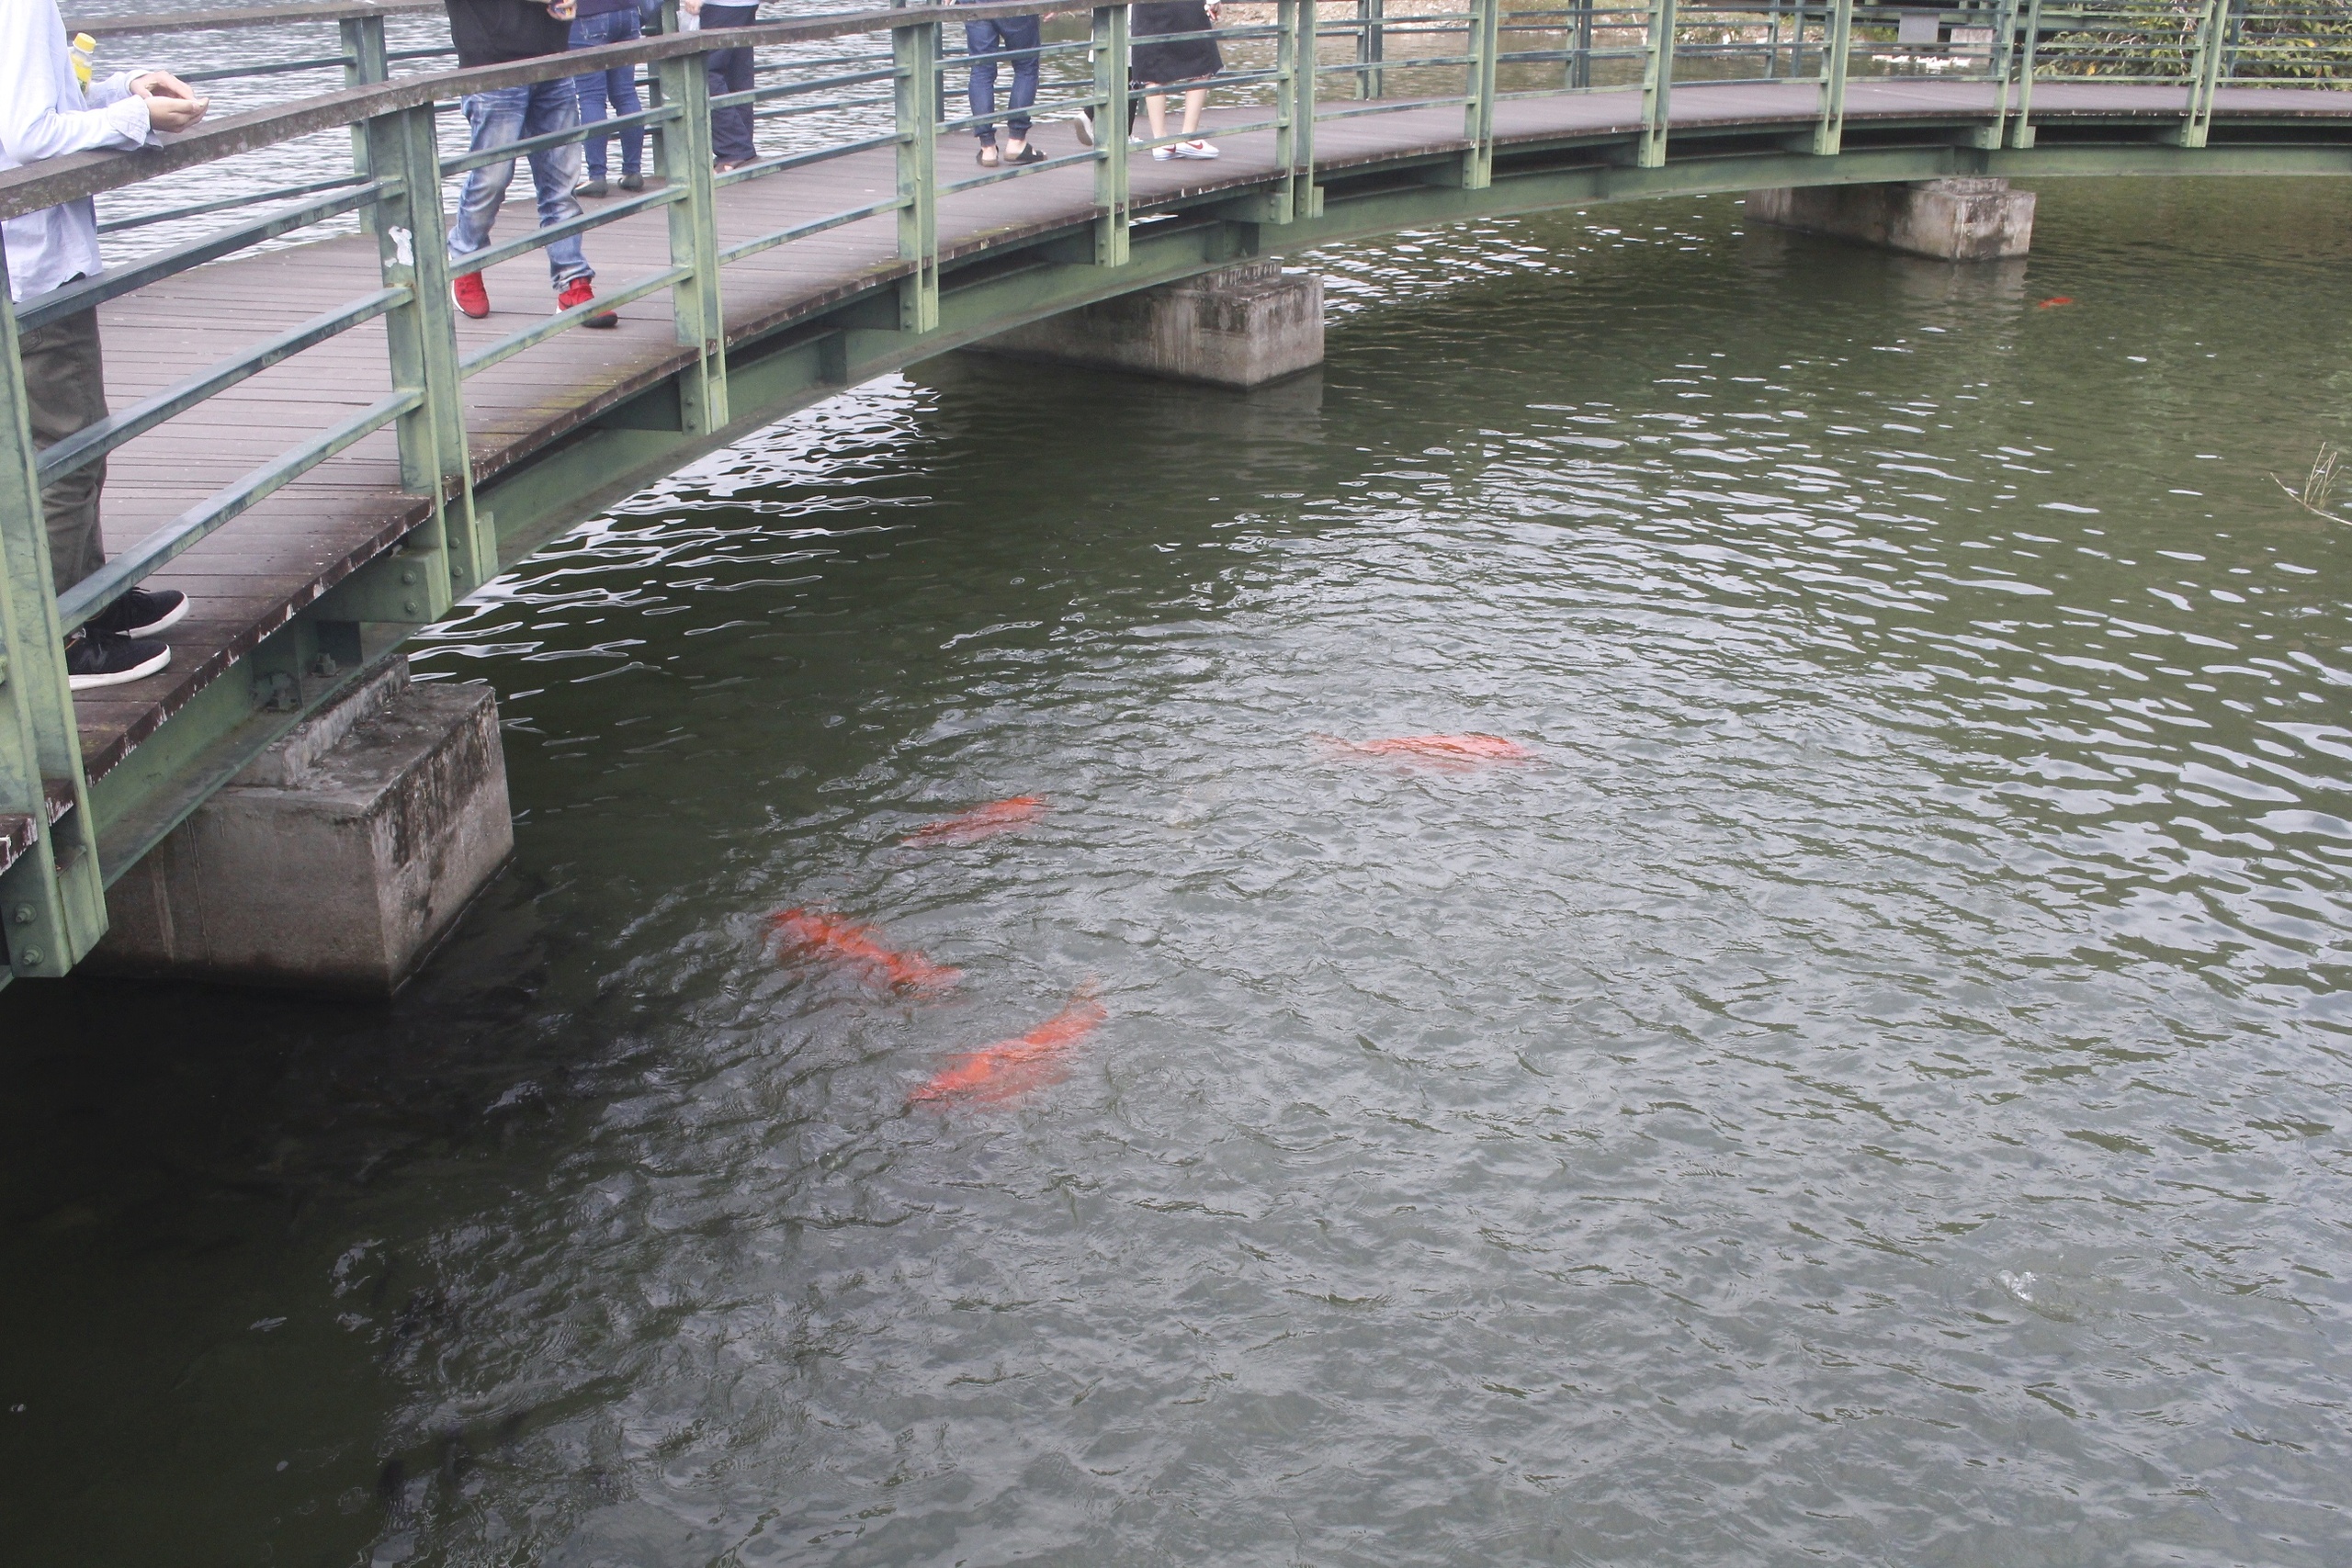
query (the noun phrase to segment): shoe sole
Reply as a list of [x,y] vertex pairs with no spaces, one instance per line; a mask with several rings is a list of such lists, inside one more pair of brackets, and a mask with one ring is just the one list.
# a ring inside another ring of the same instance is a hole
[[1217,159],[1221,154],[1217,152],[1190,152],[1170,150],[1170,158],[1176,159],[1201,161],[1209,161]]
[[86,675],[69,675],[69,690],[81,691],[107,687],[129,682],[142,679],[165,668],[171,661],[171,649],[166,649],[149,660],[125,671]]
[[149,637],[176,625],[187,616],[192,606],[192,601],[183,598],[179,604],[157,619],[146,625],[126,629],[126,634],[135,639]]

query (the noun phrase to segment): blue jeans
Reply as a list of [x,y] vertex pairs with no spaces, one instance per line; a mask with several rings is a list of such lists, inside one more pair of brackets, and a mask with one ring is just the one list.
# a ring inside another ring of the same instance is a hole
[[[468,96],[462,105],[472,131],[471,149],[479,152],[528,138],[570,129],[579,124],[579,100],[572,77]],[[447,237],[452,270],[460,273],[475,270],[467,258],[488,248],[490,233],[514,174],[514,159],[471,169],[466,176],[455,221]],[[528,155],[541,228],[579,217],[582,209],[572,189],[579,181],[582,153],[578,144],[569,144]],[[553,281],[559,289],[574,279],[594,276],[584,258],[581,238],[576,234],[555,241],[546,248]]]
[[[615,115],[635,114],[643,108],[633,67],[624,67],[574,77],[580,103],[580,118],[582,123],[599,122],[607,118],[607,102]],[[570,44],[574,50],[638,39],[643,33],[639,11],[627,8],[578,17],[571,25]],[[642,172],[643,127],[635,125],[621,131],[623,173],[629,176]],[[606,151],[609,138],[598,135],[583,143],[588,177],[602,181],[607,173]]]
[[[711,112],[713,156],[718,163],[740,163],[755,159],[758,153],[753,141],[754,109],[748,104],[714,108]],[[748,91],[753,85],[753,50],[747,48],[717,51],[707,56],[708,91],[713,95]],[[707,2],[700,14],[700,27],[705,32],[752,25],[757,19],[757,4],[723,5]]]
[[[1035,16],[966,23],[967,52],[971,59],[968,100],[972,116],[994,114],[998,61],[1012,52],[1012,79],[1005,107],[1012,112],[1003,123],[1012,140],[1025,141],[1033,122],[1023,111],[1035,102],[1040,73],[1040,18]],[[997,128],[991,123],[974,127],[983,145],[994,145]]]

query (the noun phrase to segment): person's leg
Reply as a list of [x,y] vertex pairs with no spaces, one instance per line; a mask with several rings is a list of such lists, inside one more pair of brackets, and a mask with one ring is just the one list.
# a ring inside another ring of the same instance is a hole
[[[992,21],[966,23],[967,53],[970,60],[968,95],[969,113],[977,117],[994,113],[997,70],[998,26]],[[997,130],[990,122],[975,126],[975,133],[983,149],[995,146]]]
[[[44,449],[107,416],[97,318],[93,309],[21,334],[20,353],[31,435],[36,448]],[[54,586],[62,593],[105,564],[98,503],[107,468],[103,458],[44,486],[41,494]]]
[[[475,168],[467,174],[447,240],[452,269],[461,274],[470,271],[466,258],[488,247],[490,233],[514,171],[513,159]],[[477,153],[520,140],[530,88],[515,87],[467,96],[462,105],[472,133],[469,149]]]
[[[621,67],[605,73],[607,94],[616,114],[634,114],[642,111],[643,105],[636,79],[636,67]],[[623,177],[627,178],[641,175],[645,130],[641,125],[628,127],[621,132]],[[643,36],[639,14],[632,9],[611,14],[608,42],[633,41]]]
[[1039,85],[1041,32],[1039,17],[1009,17],[998,25],[1004,45],[1014,51],[1012,66],[1012,81],[1006,106],[1011,112],[1006,123],[1009,133],[1008,151],[1017,154],[1023,147],[1033,122],[1028,115],[1022,112],[1035,104]]
[[[574,78],[581,123],[593,124],[606,119],[606,73],[588,73]],[[573,51],[596,47],[609,40],[606,35],[610,14],[604,13],[574,18],[570,27],[569,44]],[[588,180],[601,184],[605,179],[607,138],[599,134],[582,144]]]
[[1164,94],[1151,93],[1145,96],[1144,105],[1149,126],[1150,139],[1156,142],[1166,136],[1165,116],[1167,100]]
[[[752,162],[757,158],[752,106],[742,104],[712,110],[712,141],[715,163],[730,165]],[[710,90],[714,95],[750,91],[754,79],[752,50],[742,48],[717,51],[708,57]],[[757,5],[706,5],[702,13],[702,26],[705,31],[752,25],[757,18]]]
[[1208,94],[1207,88],[1191,88],[1185,94],[1183,114],[1183,132],[1188,138],[1197,133]]
[[[574,192],[581,170],[581,151],[577,142],[533,152],[529,156],[540,227],[548,227],[580,217],[582,209]],[[531,85],[521,136],[531,139],[571,129],[579,123],[579,103],[571,77]],[[559,290],[576,278],[593,278],[594,273],[585,261],[581,236],[576,233],[552,242],[546,249],[554,287]]]
[[[717,116],[714,119],[714,153],[729,163],[747,163],[758,156],[754,137],[754,107],[743,103],[726,111],[727,124],[723,143]],[[752,49],[745,48],[729,51],[726,65],[727,90],[731,93],[748,92],[754,83],[754,60]]]

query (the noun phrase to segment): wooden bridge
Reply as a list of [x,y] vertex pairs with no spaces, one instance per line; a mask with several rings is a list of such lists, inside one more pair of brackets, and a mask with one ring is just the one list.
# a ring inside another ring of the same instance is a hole
[[[1216,163],[1148,160],[1116,135],[1090,151],[1065,122],[1041,126],[1044,165],[968,175],[969,121],[943,118],[940,24],[1047,11],[1037,0],[780,22],[733,34],[684,33],[517,66],[388,79],[381,17],[398,3],[219,14],[245,25],[332,20],[343,28],[345,88],[243,115],[139,153],[69,158],[0,175],[0,216],[156,181],[327,130],[355,128],[355,167],[228,212],[223,230],[0,314],[0,919],[13,976],[63,974],[106,930],[104,888],[270,741],[349,688],[373,661],[563,527],[705,452],[871,377],[1049,315],[1248,258],[1484,216],[1665,195],[1969,175],[2352,174],[2352,40],[2248,25],[2303,14],[2260,0],[2211,0],[2193,29],[2153,41],[2102,22],[2100,8],[1999,0],[1952,17],[1913,74],[1859,74],[1875,16],[1845,1],[1701,6],[1660,0],[1509,14],[1488,0],[1443,16],[1390,19],[1370,0],[1337,20],[1306,0],[1272,0],[1223,32],[1232,58],[1207,124],[1224,153]],[[626,63],[650,72],[656,183],[643,195],[594,205],[579,224],[621,329],[590,333],[548,312],[542,231],[511,212],[487,275],[493,314],[469,321],[450,310],[441,236],[443,183],[477,160],[442,155],[434,113],[464,93]],[[102,311],[114,419],[72,457],[106,456],[107,571],[60,600],[49,580],[37,492],[60,458],[30,447],[13,350],[17,331],[93,304]],[[712,175],[702,53],[742,41],[794,50],[743,102],[798,107],[864,90],[887,96],[869,133]],[[142,579],[191,596],[167,671],[71,699],[58,649],[63,633]],[[1090,105],[1108,121],[1128,94],[1125,9],[1101,7],[1085,39],[1061,45],[1061,110]],[[350,213],[362,231],[254,251]],[[2145,69],[2083,73],[2084,39]],[[2264,77],[2269,48],[2304,75]]]

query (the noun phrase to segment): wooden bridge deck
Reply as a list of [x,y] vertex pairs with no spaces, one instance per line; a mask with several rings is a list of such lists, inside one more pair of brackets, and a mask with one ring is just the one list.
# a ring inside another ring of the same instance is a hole
[[[159,724],[295,612],[423,521],[420,503],[399,493],[391,436],[382,432],[272,497],[158,573],[154,582],[188,592],[193,614],[172,633],[175,660],[164,673],[76,700],[85,764],[94,778],[107,773]],[[311,434],[366,406],[389,389],[382,332],[379,326],[355,331],[243,383],[113,455],[106,493],[106,542],[116,552]],[[200,267],[104,308],[108,392],[117,408],[378,286],[374,241],[354,236]],[[569,331],[472,378],[467,415],[477,476],[496,474],[667,374],[678,362],[666,295],[626,306],[618,332]],[[730,340],[762,334],[898,272],[894,218],[885,215],[804,239],[730,265],[722,286]],[[950,196],[941,201],[940,235],[944,261],[1087,221],[1092,211],[1091,167],[1075,165]],[[896,186],[891,153],[880,150],[727,188],[718,198],[722,245],[883,197]],[[1458,105],[1317,122],[1317,168],[1329,171],[1444,153],[1464,147]],[[1498,149],[1638,131],[1638,92],[1503,100],[1497,107]],[[1814,85],[1677,85],[1672,130],[1809,125],[1818,111]],[[1130,180],[1137,209],[1267,179],[1275,170],[1271,131],[1223,138],[1217,163],[1136,161]],[[1875,122],[1989,119],[1995,105],[1988,84],[1856,80],[1846,106],[1849,135]],[[2036,87],[2034,118],[2046,126],[2071,116],[2178,118],[2185,91],[2065,83]],[[492,317],[459,323],[461,350],[479,348],[552,307],[544,260],[531,254],[491,272]],[[610,288],[667,265],[667,220],[657,210],[591,232],[587,253]],[[2223,89],[2215,117],[2352,118],[2352,95],[2321,90]],[[518,172],[500,232],[511,237],[533,218],[526,176]],[[1046,123],[1037,137],[1050,154],[1076,150],[1069,126]],[[963,143],[943,146],[943,175],[965,169]],[[1224,122],[1261,118],[1265,111],[1232,110]]]

